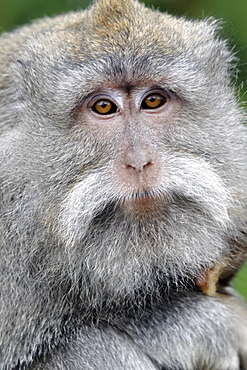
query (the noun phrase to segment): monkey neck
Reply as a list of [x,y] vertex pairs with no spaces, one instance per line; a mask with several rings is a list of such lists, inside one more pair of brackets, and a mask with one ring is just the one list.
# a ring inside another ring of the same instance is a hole
[[96,305],[93,300],[85,304],[85,301],[80,297],[78,300],[77,311],[73,315],[72,321],[74,319],[77,327],[85,323],[89,325],[93,324],[98,325],[105,323],[115,324],[128,321],[128,318],[140,317],[153,311],[154,307],[162,307],[162,311],[167,305],[167,303],[179,296],[193,291],[197,291],[198,289],[195,284],[193,279],[186,278],[175,280],[170,279],[168,283],[167,278],[160,278],[155,287],[150,291],[147,289],[142,289],[136,290],[134,295],[130,297],[126,295],[121,297],[117,300],[113,300],[108,296],[102,297],[101,301],[97,300]]

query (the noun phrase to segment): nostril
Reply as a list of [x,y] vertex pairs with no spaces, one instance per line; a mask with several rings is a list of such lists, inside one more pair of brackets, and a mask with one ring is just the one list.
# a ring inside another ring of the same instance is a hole
[[137,169],[137,166],[135,165],[126,164],[125,167],[127,170],[134,170],[138,172],[141,172],[141,169]]
[[154,164],[155,163],[151,160],[145,163],[144,161],[144,164],[140,162],[136,161],[131,164],[126,164],[125,167],[127,169],[132,169],[138,172],[143,172],[141,171],[145,170],[150,166]]
[[150,166],[155,164],[154,163],[154,162],[151,160],[147,162],[148,163],[143,166],[144,167]]

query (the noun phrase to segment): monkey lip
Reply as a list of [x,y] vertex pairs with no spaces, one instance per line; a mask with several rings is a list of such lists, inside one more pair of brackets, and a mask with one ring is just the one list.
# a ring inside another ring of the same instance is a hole
[[142,192],[135,193],[128,197],[124,198],[123,203],[122,201],[121,207],[125,214],[134,215],[145,215],[152,214],[157,211],[160,207],[160,201],[158,198],[153,192],[149,191],[140,191]]
[[152,199],[154,199],[154,193],[149,190],[142,190],[144,191],[140,191],[132,194],[130,198],[131,200],[138,201],[144,201]]

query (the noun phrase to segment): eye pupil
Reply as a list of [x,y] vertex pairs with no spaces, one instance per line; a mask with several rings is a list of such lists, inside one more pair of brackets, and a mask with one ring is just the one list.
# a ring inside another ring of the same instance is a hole
[[154,93],[147,96],[146,96],[141,105],[141,108],[144,109],[156,109],[160,107],[166,103],[167,99],[162,95],[157,93]]
[[115,113],[117,111],[117,107],[114,103],[109,100],[105,99],[102,99],[95,102],[92,107],[92,110],[98,114],[102,115],[106,115]]

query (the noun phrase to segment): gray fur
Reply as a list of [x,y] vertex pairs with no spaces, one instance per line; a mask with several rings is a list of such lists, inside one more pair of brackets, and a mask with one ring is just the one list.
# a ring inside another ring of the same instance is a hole
[[[224,260],[228,261],[227,279],[232,276],[246,257],[247,209],[247,132],[244,126],[245,114],[237,101],[230,77],[234,57],[217,34],[217,26],[214,21],[188,21],[150,10],[133,0],[98,0],[89,10],[34,22],[0,38],[0,154],[1,158],[0,261],[0,369],[168,369],[182,370],[209,369],[235,370],[247,367],[247,311],[240,299],[230,295],[208,297],[197,290],[193,281],[205,270]],[[150,191],[156,202],[156,215],[128,213],[123,205],[143,195],[121,180],[117,170],[125,139],[122,132],[101,137],[79,110],[89,95],[109,84],[120,86],[132,85],[138,87],[150,82],[172,92],[177,105],[175,111],[162,125],[141,121],[135,126],[128,121],[131,138],[138,155],[138,145],[150,145],[151,150],[159,155],[160,175]]]

